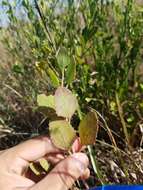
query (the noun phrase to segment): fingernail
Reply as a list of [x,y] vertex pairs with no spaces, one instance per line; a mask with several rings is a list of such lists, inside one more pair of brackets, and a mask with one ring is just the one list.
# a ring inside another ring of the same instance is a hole
[[76,168],[77,166],[80,171],[81,175],[84,174],[85,171],[88,165],[88,158],[85,154],[81,153],[74,153],[72,156],[73,159],[74,157],[74,163]]

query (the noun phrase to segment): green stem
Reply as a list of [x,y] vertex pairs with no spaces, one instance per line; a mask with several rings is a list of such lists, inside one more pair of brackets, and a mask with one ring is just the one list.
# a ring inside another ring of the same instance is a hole
[[62,71],[62,77],[61,86],[64,87],[64,68]]
[[117,145],[115,140],[109,127],[108,126],[107,122],[106,121],[102,115],[97,111],[95,109],[96,112],[103,121],[107,130],[109,137],[111,141],[115,148],[115,152],[117,149]]
[[119,97],[117,91],[115,95],[116,99],[116,102],[118,110],[119,115],[123,129],[123,130],[126,140],[128,146],[131,150],[131,147],[128,133],[127,128],[123,115],[123,110],[120,103]]
[[87,146],[90,158],[94,172],[97,174],[98,178],[103,186],[105,183],[104,183],[102,175],[99,169],[98,168],[97,162],[94,154],[93,153],[92,147],[89,145]]
[[49,43],[50,43],[52,49],[53,49],[56,55],[56,45],[52,37],[48,27],[47,26],[44,15],[43,16],[43,12],[42,12],[40,7],[37,1],[38,0],[34,0],[35,5],[41,20],[47,35]]

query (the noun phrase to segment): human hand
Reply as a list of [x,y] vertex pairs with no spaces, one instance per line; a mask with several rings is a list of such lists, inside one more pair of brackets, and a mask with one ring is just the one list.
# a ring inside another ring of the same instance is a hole
[[[35,138],[27,141],[12,148],[0,152],[0,189],[3,190],[60,190],[66,190],[72,187],[75,181],[81,176],[88,177],[90,171],[87,169],[88,163],[88,159],[86,155],[82,153],[75,153],[68,157],[59,161],[55,160],[59,160],[57,155],[62,155],[62,151],[56,148],[47,137],[38,137],[40,138]],[[54,162],[58,162],[55,167],[51,170],[49,174],[47,175],[37,183],[31,179],[27,177],[27,173],[26,172],[30,162],[36,161],[45,156],[45,154],[47,158],[53,157]],[[76,142],[76,149],[78,146]]]

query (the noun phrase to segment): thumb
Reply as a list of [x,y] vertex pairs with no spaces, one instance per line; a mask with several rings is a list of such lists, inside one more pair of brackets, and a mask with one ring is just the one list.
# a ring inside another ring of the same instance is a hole
[[33,186],[31,190],[36,190],[38,189],[43,190],[47,190],[48,187],[51,190],[66,190],[72,187],[72,186],[77,179],[84,174],[84,173],[87,168],[88,164],[88,159],[86,155],[82,153],[75,153],[59,163],[56,166],[46,177],[34,186]]

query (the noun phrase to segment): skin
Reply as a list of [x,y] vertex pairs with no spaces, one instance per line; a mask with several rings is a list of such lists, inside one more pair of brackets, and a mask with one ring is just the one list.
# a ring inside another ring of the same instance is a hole
[[[58,149],[53,145],[48,137],[38,137],[40,138],[35,138],[27,141],[12,148],[0,152],[0,189],[3,190],[67,190],[72,187],[76,180],[80,177],[84,179],[89,176],[88,163],[88,159],[86,155],[80,152],[76,153],[80,146],[78,141],[76,140],[73,146],[73,154],[65,158],[64,156],[64,152]],[[31,175],[29,175],[28,167],[30,162],[36,161],[44,157],[47,159],[52,161],[56,166],[51,170],[49,174],[44,176],[38,180]]]

